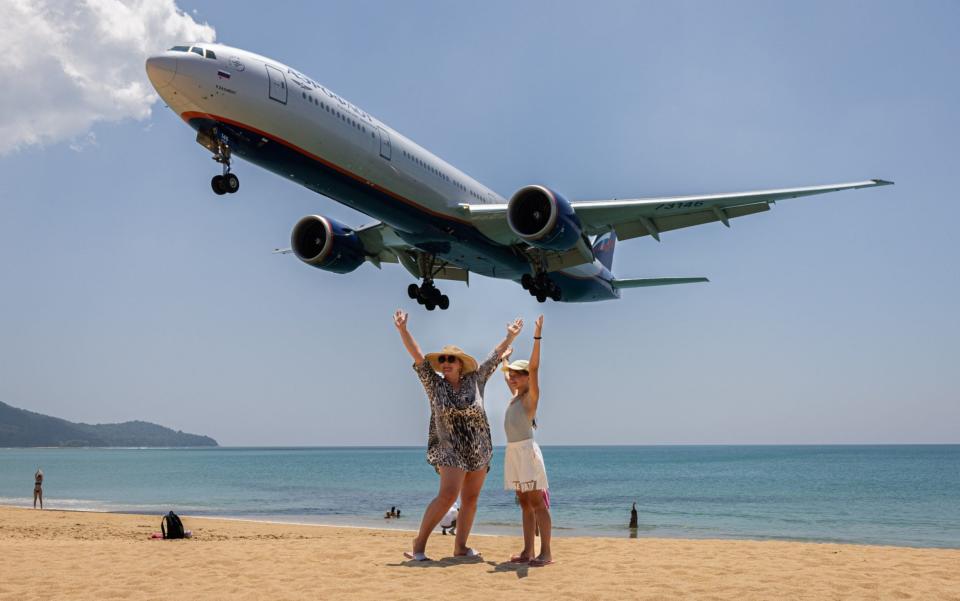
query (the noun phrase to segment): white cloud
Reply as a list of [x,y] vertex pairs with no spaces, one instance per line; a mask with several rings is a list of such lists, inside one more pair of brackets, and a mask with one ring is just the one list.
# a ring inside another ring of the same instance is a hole
[[95,147],[98,145],[95,133],[93,131],[89,131],[81,138],[72,140],[68,147],[75,152],[83,152],[84,149],[90,147]]
[[216,31],[207,24],[198,22],[177,7],[173,0],[0,0],[0,12],[4,17],[3,33],[0,37],[0,79],[6,87],[0,98],[0,155],[31,145],[42,145],[67,140],[96,140],[85,136],[95,122],[146,119],[157,97],[145,74],[144,61],[148,55],[178,42],[213,41]]

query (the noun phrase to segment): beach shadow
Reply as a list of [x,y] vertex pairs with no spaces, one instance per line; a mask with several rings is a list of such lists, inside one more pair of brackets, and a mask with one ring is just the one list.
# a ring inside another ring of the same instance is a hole
[[[461,557],[449,556],[438,559],[426,561],[407,560],[397,563],[389,563],[384,565],[390,567],[427,568],[446,568],[472,564],[485,563],[482,557]],[[494,565],[492,562],[485,562]]]
[[494,568],[487,573],[496,573],[515,572],[518,579],[526,578],[529,574],[529,566],[523,563],[509,562],[498,563],[490,561],[486,563]]

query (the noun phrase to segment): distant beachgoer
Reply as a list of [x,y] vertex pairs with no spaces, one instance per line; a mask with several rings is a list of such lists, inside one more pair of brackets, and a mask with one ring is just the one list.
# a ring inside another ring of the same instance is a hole
[[40,509],[43,510],[43,502],[42,485],[44,476],[42,470],[38,468],[37,472],[35,474],[35,480],[33,502],[34,509],[36,509],[38,498],[40,503]]
[[389,511],[387,511],[386,513],[385,511],[384,519],[390,519],[395,516]]
[[[539,377],[541,338],[543,319],[542,315],[536,320],[533,348],[530,360],[508,361],[514,349],[508,348],[502,355],[506,382],[513,395],[505,414],[505,429],[507,440],[504,463],[504,485],[506,490],[514,490],[519,498],[522,514],[524,548],[520,553],[511,557],[511,562],[526,563],[533,567],[540,567],[553,563],[551,548],[552,520],[549,509],[549,485],[541,450],[533,438],[540,392]],[[535,539],[538,533],[541,540],[540,554],[535,556]]]
[[397,509],[394,516],[395,518],[399,518],[400,516],[400,509]]
[[440,475],[439,492],[424,511],[418,534],[413,540],[412,551],[403,553],[405,557],[419,561],[429,560],[424,551],[429,537],[459,495],[461,502],[453,556],[479,557],[480,553],[466,545],[476,512],[478,499],[493,453],[490,429],[483,401],[485,384],[496,368],[502,354],[522,329],[523,323],[518,319],[508,325],[506,337],[481,364],[456,346],[446,346],[441,351],[424,355],[407,328],[408,314],[398,309],[394,315],[394,323],[408,352],[414,361],[414,368],[426,392],[431,407],[427,459]]
[[396,507],[394,506],[392,506],[390,510],[390,516],[393,517],[398,517],[398,512]]
[[630,520],[629,524],[629,528],[634,529],[638,529],[638,514],[635,501],[632,506]]
[[448,531],[452,534],[456,533],[455,531],[457,522],[457,518],[459,511],[459,505],[456,501],[441,521],[440,525],[443,535],[447,535]]

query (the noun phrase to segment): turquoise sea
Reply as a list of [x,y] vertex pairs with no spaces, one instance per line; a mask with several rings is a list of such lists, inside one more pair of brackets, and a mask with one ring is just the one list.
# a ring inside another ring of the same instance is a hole
[[[550,480],[556,535],[773,539],[960,548],[960,445],[898,446],[550,446],[543,449]],[[421,512],[435,493],[438,480],[421,447],[375,448],[52,449],[0,449],[0,504],[30,506],[34,471],[41,466],[46,476],[44,488],[47,508],[160,514],[172,509],[188,516],[223,516],[269,520],[416,529]],[[502,448],[498,448],[480,502],[475,532],[519,534],[520,515],[512,493],[502,490]],[[637,503],[641,528],[633,535],[627,527],[631,502]],[[402,519],[386,521],[381,515],[393,505],[402,508]]]

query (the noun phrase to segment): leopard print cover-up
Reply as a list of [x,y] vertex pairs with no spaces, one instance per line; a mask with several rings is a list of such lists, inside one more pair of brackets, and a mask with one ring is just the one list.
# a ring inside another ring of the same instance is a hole
[[455,391],[442,375],[435,372],[427,359],[413,366],[427,394],[431,408],[431,416],[428,437],[427,461],[436,468],[443,466],[455,467],[468,471],[475,471],[487,467],[492,459],[492,443],[489,423],[485,411],[483,396],[485,385],[499,362],[498,354],[494,350],[475,371],[461,378],[459,391]]

